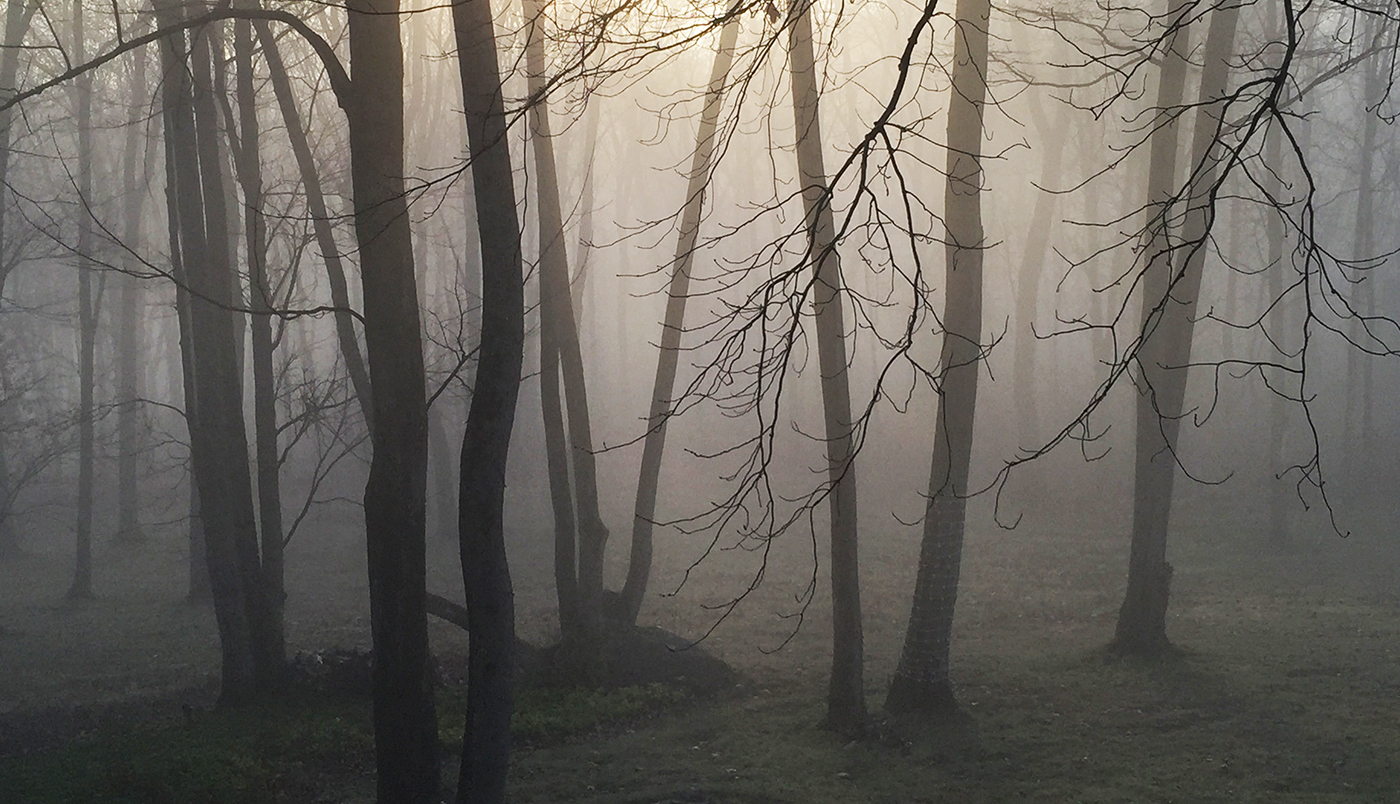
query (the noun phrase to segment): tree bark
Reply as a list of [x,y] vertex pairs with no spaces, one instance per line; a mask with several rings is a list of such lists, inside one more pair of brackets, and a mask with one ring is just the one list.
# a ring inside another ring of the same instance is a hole
[[982,182],[981,152],[988,58],[988,32],[991,7],[988,0],[958,0],[955,13],[954,59],[948,117],[947,176],[944,213],[947,234],[944,327],[940,364],[942,374],[925,517],[915,591],[901,657],[884,705],[888,712],[946,713],[957,708],[949,675],[951,637],[965,531],[965,521],[978,380],[984,358],[981,344],[984,240],[981,210]]
[[[1273,306],[1265,321],[1273,332],[1283,332],[1290,329],[1285,306],[1280,302],[1285,291],[1285,230],[1282,210],[1268,207],[1265,229],[1269,295],[1267,303]],[[1291,545],[1291,537],[1288,512],[1297,506],[1297,499],[1290,493],[1289,486],[1276,477],[1270,488],[1268,511],[1268,539],[1276,549],[1283,550]],[[1288,424],[1288,402],[1281,388],[1270,393],[1268,440],[1268,464],[1276,473],[1284,464],[1284,445]],[[1270,198],[1281,198],[1283,187],[1279,176],[1282,132],[1272,132],[1265,144],[1265,162],[1274,168],[1265,172],[1264,187]]]
[[264,662],[280,667],[285,661],[284,602],[285,604],[283,530],[274,367],[273,308],[273,288],[267,273],[267,229],[262,207],[262,174],[260,156],[260,136],[254,87],[252,30],[248,19],[235,20],[234,47],[239,125],[235,164],[243,194],[247,265],[250,288],[250,320],[254,401],[255,449],[261,555],[262,593],[266,595],[267,627],[260,634],[260,649],[265,652]]
[[670,278],[638,479],[632,527],[630,560],[622,597],[627,622],[635,624],[642,604],[650,575],[653,552],[653,533],[661,469],[669,421],[673,411],[676,378],[693,262],[717,144],[716,135],[726,85],[742,20],[736,5],[731,7],[729,16],[722,27],[697,131],[696,148],[691,162],[686,196],[680,219],[677,245]]
[[529,20],[526,50],[529,94],[534,98],[529,117],[531,145],[534,153],[538,203],[540,314],[540,389],[547,472],[554,525],[554,573],[562,639],[576,648],[584,648],[586,612],[581,596],[578,567],[578,527],[564,413],[564,393],[560,379],[561,347],[564,309],[573,317],[567,294],[561,310],[559,271],[565,272],[563,287],[568,293],[567,260],[563,253],[562,224],[547,110],[540,112],[545,99],[535,94],[544,90],[543,45],[540,31],[542,10],[538,3],[525,2],[524,11]]
[[797,141],[796,150],[808,240],[806,260],[813,266],[813,294],[828,469],[831,534],[831,573],[833,620],[833,661],[827,701],[826,727],[842,732],[861,731],[868,725],[863,683],[863,647],[858,560],[857,476],[854,462],[853,421],[851,410],[842,293],[844,286],[823,156],[819,108],[819,87],[815,62],[810,0],[796,0],[789,10],[791,79]]
[[[1135,410],[1136,424],[1134,521],[1128,582],[1129,596],[1120,612],[1116,644],[1140,653],[1159,652],[1168,646],[1164,627],[1171,572],[1166,560],[1166,525],[1168,512],[1152,488],[1160,485],[1161,463],[1174,460],[1174,456],[1160,455],[1156,466],[1152,457],[1161,449],[1159,421],[1150,392],[1140,386]],[[1159,69],[1155,128],[1152,133],[1147,184],[1148,252],[1141,325],[1144,333],[1155,317],[1153,311],[1168,292],[1173,239],[1171,201],[1175,188],[1180,116],[1184,97],[1190,32],[1184,26],[1168,35]],[[1166,23],[1180,23],[1188,6],[1181,0],[1171,0]],[[1159,528],[1153,521],[1160,516]],[[1126,631],[1125,619],[1132,625]]]
[[[1383,73],[1379,58],[1371,58],[1363,69],[1362,139],[1359,157],[1357,203],[1353,232],[1353,259],[1360,265],[1373,265],[1376,254],[1374,230],[1376,183],[1373,177],[1380,119],[1378,112],[1368,104],[1380,101],[1387,91],[1386,82],[1390,73]],[[1347,352],[1344,428],[1348,456],[1355,456],[1349,468],[1351,486],[1365,489],[1375,477],[1372,469],[1374,450],[1369,447],[1375,435],[1372,431],[1374,414],[1373,359],[1363,348],[1351,347]],[[1356,271],[1352,307],[1356,317],[1350,323],[1351,338],[1362,347],[1375,347],[1360,317],[1374,316],[1375,288],[1379,271],[1366,268]]]
[[[183,258],[182,205],[198,204],[200,199],[181,198],[179,192],[181,170],[194,169],[185,161],[191,158],[183,149],[190,145],[192,116],[187,118],[185,107],[190,103],[187,79],[161,82],[165,177],[165,195],[171,275],[174,279],[180,374],[185,419],[190,440],[191,464],[195,447],[197,409],[189,286]],[[188,505],[189,579],[187,599],[192,602],[212,601],[213,594],[197,483],[191,471],[189,479]],[[161,70],[163,75],[185,75],[184,40],[161,40]],[[179,19],[176,15],[158,8],[164,20]],[[197,183],[192,190],[199,192]]]
[[574,643],[584,639],[580,633],[584,615],[580,597],[577,568],[577,530],[572,483],[569,470],[567,436],[565,430],[559,374],[559,351],[552,335],[546,335],[555,327],[545,322],[548,314],[542,292],[541,309],[540,366],[540,387],[543,428],[545,440],[546,465],[554,527],[554,573],[561,634],[564,640]]
[[[528,23],[526,61],[528,90],[533,100],[529,113],[530,139],[536,169],[540,255],[541,370],[546,422],[547,447],[553,454],[549,470],[556,517],[561,506],[575,507],[576,517],[567,515],[562,528],[556,525],[556,551],[574,539],[563,530],[573,523],[577,533],[577,582],[572,589],[576,610],[566,618],[563,613],[564,587],[560,588],[561,624],[581,631],[563,633],[588,666],[598,650],[605,551],[608,533],[600,514],[586,382],[571,289],[556,162],[547,100],[543,35],[544,11],[539,0],[525,0],[524,8]],[[554,419],[562,397],[567,426],[567,453],[563,432]],[[569,562],[556,555],[556,580]],[[570,468],[573,481],[572,495],[568,484]],[[562,388],[556,372],[562,371]]]
[[[229,297],[233,307],[234,342],[238,384],[241,394],[247,362],[248,305],[243,280],[243,272],[239,271],[239,231],[243,228],[237,191],[238,181],[235,173],[231,136],[215,136],[219,186],[224,194],[222,225],[215,228],[211,222],[211,241],[220,240],[227,252],[228,276],[230,284]],[[202,31],[200,39],[207,38],[211,56],[210,109],[217,119],[221,111],[229,108],[229,99],[233,96],[228,87],[226,62],[223,56],[225,49],[225,21],[220,20]],[[236,124],[232,119],[224,121],[226,126],[215,125],[218,133],[231,132]]]
[[453,445],[444,420],[449,415],[442,410],[448,402],[446,396],[441,396],[430,406],[429,415],[430,439],[430,459],[435,490],[433,495],[434,529],[442,540],[456,537],[457,480],[453,465]]
[[[580,195],[577,258],[570,283],[573,307],[581,338],[587,317],[586,306],[591,300],[593,283],[590,283],[591,274],[589,270],[594,238],[595,176],[597,149],[597,135],[600,122],[600,115],[596,104],[587,108],[584,114],[586,131],[584,148],[585,174]],[[590,336],[589,340],[590,346],[596,342],[596,328],[587,328]]]
[[[128,272],[120,278],[117,327],[118,395],[117,419],[118,441],[118,514],[117,539],[128,542],[142,541],[144,536],[140,523],[139,456],[141,445],[139,400],[141,393],[143,321],[140,312],[144,304],[144,285],[135,273],[141,269],[137,259],[129,257],[123,261]],[[139,251],[140,227],[145,195],[137,180],[141,149],[141,123],[145,115],[139,111],[147,99],[146,49],[133,50],[131,100],[132,118],[128,122],[123,158],[123,240],[128,250]]]
[[463,439],[460,470],[459,519],[461,560],[470,620],[468,702],[457,800],[463,804],[496,804],[504,801],[510,744],[509,729],[513,706],[512,685],[515,640],[513,593],[505,551],[503,520],[506,463],[519,390],[524,344],[524,301],[520,235],[491,10],[487,0],[452,5],[482,256],[482,323],[478,370]]
[[348,5],[353,94],[344,103],[349,123],[355,230],[360,252],[366,342],[371,393],[373,455],[364,500],[374,653],[373,698],[379,801],[424,804],[439,801],[439,749],[426,618],[426,489],[428,425],[421,326],[404,180],[403,61],[398,0],[352,0]]
[[[1153,230],[1153,242],[1149,248],[1142,323],[1143,342],[1138,358],[1143,380],[1137,407],[1136,462],[1133,529],[1127,587],[1113,642],[1116,651],[1149,656],[1169,648],[1165,624],[1172,570],[1166,559],[1169,518],[1177,461],[1177,447],[1188,373],[1197,303],[1206,252],[1205,245],[1215,213],[1214,185],[1219,161],[1211,153],[1218,127],[1212,111],[1228,84],[1229,62],[1238,16],[1236,6],[1213,10],[1204,50],[1204,67],[1191,151],[1192,169],[1180,241],[1170,238],[1169,226],[1175,205],[1165,204],[1149,213],[1162,216]],[[1158,107],[1168,113],[1180,102],[1180,93],[1171,98],[1177,76],[1166,73],[1169,66],[1178,64],[1175,57],[1164,61]],[[1175,151],[1175,132],[1164,127],[1153,134],[1153,168],[1157,168],[1158,133],[1170,140],[1162,145]],[[1161,191],[1163,176],[1153,169],[1149,175],[1149,192]]]
[[[0,99],[8,100],[13,95],[24,38],[38,6],[37,0],[7,0],[3,49],[0,53]],[[0,110],[0,253],[9,253],[6,247],[8,207],[8,175],[12,145],[11,122],[14,114],[12,109]],[[0,559],[17,555],[20,551],[19,537],[11,516],[13,506],[8,504],[0,514]],[[10,500],[11,496],[8,457],[0,444],[0,499]],[[13,264],[6,261],[0,261],[0,298]]]
[[[224,226],[223,193],[217,170],[217,137],[209,79],[208,44],[197,37],[189,57],[196,85],[190,84],[182,35],[163,39],[174,68],[166,72],[165,91],[167,131],[172,147],[183,280],[188,289],[190,359],[185,370],[192,375],[186,397],[195,483],[198,487],[212,593],[223,655],[221,703],[240,704],[255,698],[267,685],[269,668],[262,665],[257,647],[257,630],[264,622],[258,591],[257,536],[234,340],[234,324],[230,311],[231,269],[223,242],[208,237],[209,229]],[[179,8],[162,3],[156,11],[166,21],[178,20]]]
[[[75,79],[76,106],[74,120],[77,127],[78,165],[77,187],[84,204],[79,213],[77,247],[78,295],[78,350],[79,388],[78,437],[79,444],[77,489],[76,556],[74,579],[67,597],[83,599],[93,597],[91,560],[94,470],[94,362],[98,309],[93,287],[93,221],[87,205],[92,205],[92,128],[91,123],[92,73],[85,72]],[[73,0],[73,57],[80,63],[86,58],[83,0]]]

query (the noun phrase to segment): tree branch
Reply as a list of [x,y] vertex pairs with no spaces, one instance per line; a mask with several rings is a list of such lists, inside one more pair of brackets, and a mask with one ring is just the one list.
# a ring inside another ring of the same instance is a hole
[[71,66],[62,73],[0,101],[0,114],[23,101],[41,94],[82,74],[95,69],[130,51],[158,41],[175,33],[228,19],[266,20],[283,23],[300,35],[315,51],[326,69],[332,89],[341,108],[345,108],[351,100],[353,87],[350,77],[329,43],[298,17],[284,10],[224,7],[187,19],[176,25],[159,28],[151,32],[120,43],[110,50],[83,63]]

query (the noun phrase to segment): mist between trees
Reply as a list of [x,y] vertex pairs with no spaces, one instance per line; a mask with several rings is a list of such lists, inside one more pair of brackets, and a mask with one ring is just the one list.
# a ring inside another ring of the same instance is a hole
[[[374,716],[380,801],[435,801],[442,786],[427,623],[429,612],[469,627],[471,648],[459,801],[504,800],[517,635],[509,555],[525,540],[552,539],[559,661],[578,677],[604,683],[655,596],[654,562],[700,569],[722,551],[742,547],[750,583],[710,594],[716,629],[770,576],[777,545],[806,544],[789,622],[829,600],[833,629],[826,727],[868,733],[858,555],[880,539],[921,539],[918,573],[886,709],[954,717],[950,643],[966,525],[975,516],[1008,528],[1047,508],[1132,508],[1131,555],[1113,649],[1152,657],[1168,651],[1171,501],[1192,484],[1227,484],[1266,516],[1275,548],[1368,527],[1370,501],[1395,493],[1397,431],[1395,350],[1396,148],[1393,85],[1399,19],[1393,6],[1268,0],[1244,3],[1067,4],[767,2],[277,3],[110,5],[9,0],[0,70],[0,554],[75,544],[74,598],[101,597],[104,571],[93,541],[189,540],[189,595],[211,600],[218,624],[225,705],[276,694],[286,675],[284,548],[343,509],[362,508],[374,649]],[[438,537],[459,543],[465,600],[429,595],[425,557]]]

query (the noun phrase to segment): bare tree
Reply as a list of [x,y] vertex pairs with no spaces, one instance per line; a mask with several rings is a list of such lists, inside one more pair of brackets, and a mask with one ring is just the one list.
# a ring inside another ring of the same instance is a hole
[[[225,223],[224,195],[217,169],[218,145],[207,38],[195,36],[187,53],[181,30],[163,40],[176,66],[165,86],[167,137],[172,144],[176,188],[179,243],[185,282],[189,288],[189,358],[185,369],[193,375],[186,401],[194,475],[198,487],[212,592],[223,651],[222,700],[230,704],[250,701],[270,686],[278,668],[269,666],[267,599],[263,593],[234,335],[228,247],[216,234]],[[158,9],[164,26],[178,27],[180,11],[167,5]]]
[[268,232],[263,207],[263,190],[261,142],[254,85],[252,28],[250,20],[240,19],[234,22],[234,55],[238,121],[236,126],[230,113],[226,125],[235,160],[238,184],[243,191],[245,251],[250,290],[251,355],[253,386],[257,498],[262,583],[268,606],[268,628],[276,632],[267,636],[274,663],[284,661],[284,535],[274,368],[273,289],[268,274]]
[[505,551],[503,514],[507,459],[519,390],[524,344],[524,278],[520,247],[521,228],[517,214],[494,26],[487,1],[452,5],[482,257],[482,319],[479,362],[462,444],[459,501],[460,550],[470,628],[469,647],[468,704],[457,799],[461,804],[496,804],[505,801],[510,744],[509,730],[513,704],[512,685],[515,642],[513,591]]
[[865,728],[866,711],[863,680],[863,652],[858,561],[857,475],[855,470],[854,419],[851,412],[845,322],[842,299],[843,281],[835,225],[822,150],[817,72],[813,50],[811,0],[798,0],[789,8],[790,60],[793,104],[796,121],[798,171],[808,235],[807,258],[813,269],[813,295],[830,492],[832,600],[833,610],[833,664],[828,696],[826,726],[845,733]]
[[1153,229],[1159,233],[1161,252],[1152,252],[1157,266],[1147,268],[1142,322],[1143,342],[1137,358],[1142,382],[1138,404],[1133,534],[1127,588],[1114,639],[1115,648],[1130,653],[1155,653],[1167,646],[1165,624],[1171,569],[1166,560],[1167,531],[1178,455],[1178,446],[1197,307],[1206,253],[1204,246],[1214,217],[1220,157],[1213,155],[1224,117],[1211,102],[1225,96],[1239,11],[1237,6],[1222,6],[1211,12],[1211,21],[1204,48],[1205,63],[1192,145],[1192,168],[1181,235],[1187,244],[1199,244],[1178,253],[1172,248],[1169,229],[1175,209],[1168,203]]
[[403,61],[398,2],[374,3],[356,0],[348,5],[351,62],[356,65],[352,96],[341,98],[349,123],[355,222],[363,287],[365,334],[372,399],[373,458],[364,497],[371,603],[371,622],[376,651],[373,687],[379,800],[433,803],[439,796],[438,739],[426,618],[426,536],[427,408],[420,314],[404,182]]
[[628,572],[622,596],[627,621],[634,623],[642,605],[651,570],[657,499],[668,426],[675,409],[676,380],[686,309],[690,294],[691,274],[699,239],[700,225],[719,141],[718,125],[741,22],[741,3],[733,3],[721,30],[699,122],[684,204],[680,217],[677,244],[669,283],[643,449],[639,467]]
[[[12,246],[16,239],[14,222],[10,210],[9,178],[14,136],[12,130],[14,111],[8,107],[0,111],[0,293],[4,289],[14,264],[10,256],[18,252]],[[37,0],[10,0],[6,3],[4,45],[0,55],[0,98],[9,101],[14,95],[23,42],[31,21],[38,8]],[[0,557],[10,556],[18,552],[19,544],[13,523],[8,514],[11,509],[7,504],[5,510],[6,516],[0,519]],[[9,454],[0,446],[0,496],[8,500],[13,497],[14,484],[10,476]]]
[[[587,669],[599,659],[604,560],[608,532],[599,512],[596,464],[579,332],[572,299],[558,177],[546,90],[543,26],[545,21],[543,5],[535,0],[526,0],[524,7],[527,20],[526,68],[532,101],[529,111],[530,142],[534,157],[537,190],[540,252],[541,388],[552,504],[556,520],[555,571],[564,641]],[[596,674],[596,667],[585,672]]]
[[134,255],[140,251],[139,235],[145,199],[144,183],[137,183],[138,169],[141,156],[142,108],[149,98],[147,78],[147,50],[132,51],[130,118],[124,144],[122,163],[123,220],[122,240],[129,252],[124,262],[125,270],[119,280],[117,327],[118,395],[117,423],[118,437],[118,513],[117,538],[128,541],[138,541],[143,538],[139,485],[139,457],[142,449],[141,424],[141,344],[144,325],[141,314],[145,296],[144,280],[138,274],[142,268]]
[[303,185],[308,212],[326,271],[335,318],[337,339],[357,398],[366,421],[372,427],[370,381],[356,334],[345,272],[332,229],[332,223],[320,177],[279,47],[266,20],[253,20],[268,68],[269,76]]
[[959,0],[955,14],[956,27],[948,117],[947,179],[944,206],[946,225],[945,305],[940,363],[943,378],[937,389],[939,401],[918,571],[910,618],[901,657],[885,703],[886,711],[940,712],[956,707],[948,675],[950,642],[965,528],[978,375],[985,355],[982,343],[982,272],[985,243],[981,215],[982,172],[981,149],[986,92],[990,4],[984,0]]
[[[85,209],[79,213],[77,243],[78,295],[78,348],[79,390],[78,428],[79,432],[76,528],[76,563],[74,580],[68,592],[68,598],[92,598],[92,531],[95,436],[95,376],[94,357],[97,333],[100,295],[94,293],[94,225],[91,213]],[[78,168],[77,193],[88,204],[92,198],[92,106],[93,76],[90,72],[79,75],[75,81],[75,112]],[[85,16],[82,0],[73,0],[73,57],[80,63],[85,60],[86,46]]]

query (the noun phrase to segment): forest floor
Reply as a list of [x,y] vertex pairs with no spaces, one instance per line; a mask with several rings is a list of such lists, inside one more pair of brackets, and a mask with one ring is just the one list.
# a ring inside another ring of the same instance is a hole
[[[536,690],[523,695],[517,716],[510,796],[517,802],[831,804],[851,802],[1348,802],[1400,801],[1400,553],[1376,538],[1312,536],[1281,552],[1256,533],[1189,515],[1178,517],[1170,633],[1179,653],[1156,662],[1120,660],[1107,653],[1126,565],[1125,522],[1097,520],[1091,529],[1066,516],[1028,520],[1013,531],[975,527],[967,543],[954,644],[954,679],[966,721],[881,729],[881,738],[852,742],[820,729],[829,641],[826,601],[818,594],[795,637],[776,652],[795,625],[796,597],[812,574],[810,543],[775,553],[766,584],[702,645],[742,673],[736,687],[701,698],[661,685],[600,693]],[[71,553],[38,549],[0,566],[0,802],[371,802],[373,762],[367,703],[357,697],[315,692],[265,708],[230,713],[208,709],[217,689],[217,636],[209,609],[184,603],[184,553],[177,540],[162,537],[140,545],[100,544],[96,601],[64,602]],[[363,545],[343,529],[295,543],[289,557],[288,649],[309,663],[333,649],[363,649],[368,643]],[[876,714],[900,648],[918,538],[867,538],[862,552],[869,701]],[[714,606],[746,586],[756,554],[732,551],[703,566],[677,596],[652,596],[641,619],[690,638],[713,624]],[[551,635],[546,535],[513,550],[523,637],[542,645]],[[463,636],[437,622],[431,632],[444,675],[442,733],[448,750],[460,737]],[[694,553],[663,541],[654,592],[671,592]],[[451,545],[433,546],[434,590],[460,594]],[[445,779],[455,776],[452,756],[445,757]]]

